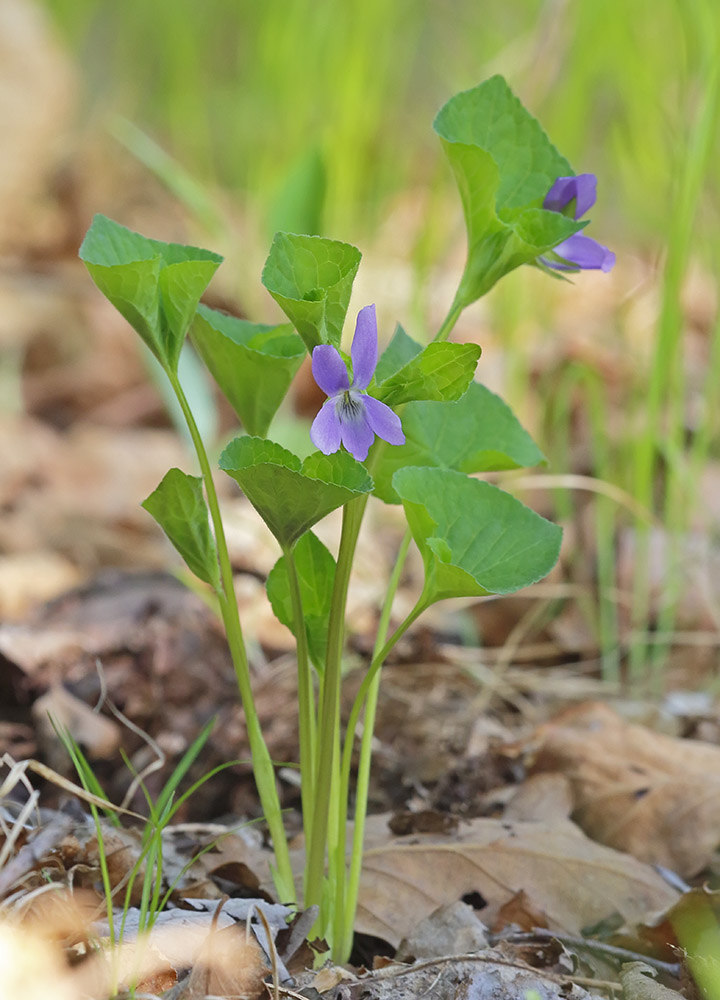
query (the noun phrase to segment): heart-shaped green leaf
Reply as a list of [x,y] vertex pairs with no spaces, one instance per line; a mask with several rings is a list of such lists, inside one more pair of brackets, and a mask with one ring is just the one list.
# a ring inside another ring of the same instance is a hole
[[[336,563],[332,555],[323,543],[309,530],[298,541],[293,551],[299,582],[310,658],[317,669],[322,672],[325,662],[328,626]],[[267,578],[266,588],[275,616],[296,635],[291,598],[286,556],[282,556],[275,565]]]
[[549,522],[508,494],[489,484],[452,470],[416,467],[400,469],[393,477],[393,486],[402,499],[411,532],[422,554],[425,570],[425,582],[421,601],[427,604],[453,597],[511,593],[544,577],[554,565],[558,557],[562,532],[558,526]]
[[392,338],[380,357],[375,372],[375,381],[379,384],[389,379],[422,351],[423,346],[408,335],[400,324],[397,325]]
[[354,498],[372,490],[373,483],[365,468],[344,451],[327,456],[315,451],[302,462],[296,455],[273,442],[258,437],[239,437],[230,442],[220,457],[219,466],[237,482],[284,549],[291,547],[310,527],[333,510]]
[[422,466],[454,469],[466,473],[498,471],[544,464],[545,457],[501,398],[479,383],[472,382],[462,398],[451,403],[415,402],[407,404],[401,417],[406,440],[405,445],[381,449],[373,469],[375,494],[387,503],[398,503],[400,499],[392,486],[392,477],[397,470],[409,466]]
[[372,394],[391,407],[412,401],[422,400],[447,401],[459,399],[467,389],[472,379],[482,349],[476,344],[431,343],[383,382],[372,389]]
[[203,494],[201,478],[189,475],[176,468],[169,470],[154,492],[148,496],[142,504],[160,526],[193,573],[201,579],[215,587],[219,586],[219,572],[215,541],[210,530],[208,508]]
[[289,324],[274,326],[254,324],[220,312],[200,304],[191,329],[192,342],[249,434],[261,436],[265,434],[305,355],[305,346]]
[[133,327],[167,371],[176,373],[181,347],[200,298],[223,258],[215,253],[199,248],[163,242],[147,238],[122,226],[103,215],[96,215],[81,246],[79,253],[96,285]]
[[297,235],[280,232],[275,235],[262,275],[263,284],[283,310],[303,339],[310,353],[319,344],[330,343],[338,347],[354,281],[361,259],[360,251],[350,244],[314,236]]
[[502,276],[523,263],[530,262],[585,226],[561,214],[542,209],[543,199],[557,177],[571,175],[573,171],[569,163],[554,147],[538,122],[515,96],[501,76],[494,76],[483,83],[450,99],[438,113],[434,125],[455,174],[464,210],[468,235],[468,258],[456,301],[464,307],[484,294]]

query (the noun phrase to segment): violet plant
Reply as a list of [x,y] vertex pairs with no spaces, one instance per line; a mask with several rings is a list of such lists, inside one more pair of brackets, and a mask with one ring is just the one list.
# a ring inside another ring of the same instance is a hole
[[[562,530],[475,474],[531,466],[544,462],[543,455],[503,401],[473,378],[481,348],[448,340],[461,312],[522,263],[567,273],[587,268],[610,269],[615,257],[579,232],[587,225],[579,219],[595,200],[593,175],[576,175],[500,76],[452,98],[439,112],[434,125],[457,179],[468,233],[467,262],[454,299],[433,341],[424,346],[399,327],[380,357],[374,306],[361,309],[348,360],[341,350],[341,338],[361,254],[354,246],[322,237],[277,233],[261,279],[290,322],[273,325],[253,324],[202,305],[199,300],[222,259],[210,251],[148,239],[97,215],[79,251],[95,283],[137,331],[163,367],[184,414],[200,465],[201,477],[172,468],[144,503],[194,574],[214,591],[224,623],[245,715],[257,789],[274,851],[273,879],[280,901],[318,907],[316,934],[327,939],[336,962],[349,958],[360,879],[374,721],[382,665],[400,638],[430,604],[452,597],[509,594],[546,576],[558,557]],[[293,631],[297,644],[299,761],[306,862],[298,888],[291,863],[274,772],[253,701],[251,677],[211,462],[177,374],[180,351],[187,334],[236,413],[244,431],[223,450],[218,467],[235,480],[276,538],[281,554],[266,583],[276,617]],[[359,530],[369,498],[403,506],[408,527],[391,574],[378,625],[374,651],[343,733],[340,713],[346,601]],[[314,378],[327,397],[309,432],[318,450],[303,460],[265,435],[307,351],[311,353]],[[418,546],[424,565],[424,585],[411,612],[390,631],[393,601],[410,544]],[[311,529],[337,507],[343,510],[341,540],[335,557]],[[352,797],[352,761],[361,721],[358,773]],[[346,835],[351,799],[354,803],[354,833],[349,853]]]

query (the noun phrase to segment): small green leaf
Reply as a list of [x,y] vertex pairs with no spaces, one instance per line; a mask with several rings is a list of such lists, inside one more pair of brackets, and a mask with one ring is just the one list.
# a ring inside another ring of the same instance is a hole
[[412,401],[423,400],[445,401],[458,400],[465,392],[472,379],[482,349],[476,344],[431,343],[395,373],[371,391],[374,396],[390,406],[395,406]]
[[407,404],[401,417],[406,440],[406,445],[382,449],[374,468],[375,494],[388,503],[399,503],[399,498],[391,484],[393,475],[398,469],[410,466],[420,466],[448,468],[467,473],[499,471],[543,464],[546,459],[504,401],[481,384],[473,382],[459,401],[449,403],[415,402]]
[[215,253],[199,248],[149,239],[124,227],[103,215],[96,215],[78,252],[98,288],[131,324],[166,370],[175,374],[182,345],[199,300],[223,258]]
[[290,547],[314,524],[333,510],[354,498],[371,491],[373,484],[364,467],[344,451],[326,457],[317,451],[301,462],[297,456],[273,442],[255,437],[239,437],[230,442],[220,457],[219,466],[238,483],[284,549]]
[[437,115],[434,125],[455,175],[463,206],[468,234],[468,259],[456,300],[462,305],[468,305],[486,292],[500,277],[522,264],[530,262],[585,226],[559,213],[543,210],[542,203],[556,177],[574,174],[570,164],[554,147],[538,122],[515,96],[501,76],[494,76],[475,88],[458,94],[449,100]]
[[198,308],[191,330],[192,342],[249,434],[261,436],[265,434],[305,355],[305,346],[289,324],[270,326],[251,323],[209,308],[201,304]]
[[558,558],[562,532],[558,526],[546,520],[500,489],[452,470],[427,468],[404,468],[395,473],[392,484],[402,499],[411,532],[421,552],[425,568],[425,581],[422,599],[429,604],[451,597],[512,593],[544,577],[552,568]]
[[[320,673],[324,669],[328,627],[336,563],[326,546],[309,530],[298,541],[293,551],[299,580],[310,659]],[[290,594],[286,557],[282,555],[271,571],[265,584],[275,616],[295,634],[295,625]]]
[[397,324],[395,331],[391,340],[380,357],[375,372],[375,381],[379,384],[387,380],[421,352],[423,348],[422,345],[409,336],[400,324]]
[[174,467],[165,476],[154,492],[148,496],[142,505],[161,527],[193,573],[201,579],[215,587],[219,586],[219,572],[215,541],[210,530],[208,510],[203,493],[201,478],[189,475]]
[[349,244],[315,236],[296,235],[280,232],[274,238],[262,275],[262,282],[296,328],[310,352],[319,344],[330,343],[338,347],[354,281],[361,259],[360,250]]

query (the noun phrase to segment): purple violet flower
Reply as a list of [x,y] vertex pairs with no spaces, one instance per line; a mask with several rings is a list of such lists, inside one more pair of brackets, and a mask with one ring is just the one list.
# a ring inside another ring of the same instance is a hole
[[[540,260],[548,267],[559,270],[596,269],[609,272],[615,264],[615,254],[607,248],[581,233],[576,233],[553,248],[553,254],[565,259],[568,263],[542,256]],[[565,176],[557,178],[544,199],[543,208],[569,215],[577,220],[594,205],[596,198],[597,177],[593,174],[588,173],[575,176]]]
[[351,385],[345,363],[336,348],[330,345],[321,345],[314,348],[312,355],[312,370],[316,383],[329,396],[313,422],[310,433],[311,439],[318,449],[326,455],[337,452],[342,444],[359,461],[365,460],[375,435],[394,445],[406,443],[399,418],[386,404],[366,394],[366,390],[374,374],[378,359],[378,342],[375,306],[370,304],[359,311],[351,351],[353,380]]

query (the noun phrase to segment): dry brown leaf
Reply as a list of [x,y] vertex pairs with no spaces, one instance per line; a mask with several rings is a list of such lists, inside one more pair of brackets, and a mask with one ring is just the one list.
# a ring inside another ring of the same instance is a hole
[[499,908],[496,918],[491,929],[495,934],[512,925],[522,931],[529,931],[546,926],[546,917],[543,911],[532,907],[524,890],[522,890]]
[[638,961],[625,964],[620,973],[620,979],[622,984],[625,1000],[676,1000],[676,998],[682,998],[682,994],[663,985],[656,980],[657,971],[643,962]]
[[99,714],[65,688],[62,684],[55,683],[35,701],[32,709],[38,731],[38,738],[43,742],[56,744],[60,741],[55,729],[55,725],[71,733],[74,740],[81,744],[91,760],[112,758],[119,748],[121,741],[121,729],[117,722]]
[[569,782],[563,775],[554,773],[540,773],[529,777],[515,792],[505,808],[503,815],[506,820],[511,820],[553,822],[570,817],[573,803],[572,792]]
[[186,989],[179,995],[184,1000],[203,1000],[208,994],[241,998],[248,1000],[267,995],[264,986],[264,978],[268,971],[261,949],[252,938],[247,938],[244,931],[235,925],[218,931],[210,932],[190,976]]
[[310,984],[311,987],[319,993],[324,993],[329,991],[344,982],[357,982],[357,977],[346,969],[338,966],[329,966],[323,968],[315,975]]
[[643,861],[668,867],[687,878],[703,870],[720,842],[720,746],[658,734],[642,726],[627,723],[610,708],[600,703],[587,703],[568,710],[539,728],[528,742],[534,753],[533,771],[562,773],[571,783],[574,801],[573,817],[590,837],[612,847],[628,852]]
[[69,561],[59,554],[51,552],[26,552],[7,555],[0,557],[0,617],[5,621],[19,620],[40,602],[52,599],[80,582],[80,573]]
[[441,955],[459,955],[482,951],[488,948],[487,928],[478,917],[474,909],[464,902],[458,900],[440,907],[419,923],[410,937],[402,941],[395,955],[396,961],[405,963],[423,959],[431,959]]
[[[210,829],[205,834],[199,829],[189,850],[187,844],[179,850],[172,847],[166,870],[169,880],[176,880],[177,895],[184,898],[209,899],[218,898],[222,893],[214,879],[219,877],[242,887],[244,894],[255,891],[261,883],[270,884],[270,871],[267,852],[263,850],[253,828],[222,832],[219,828]],[[189,871],[183,872],[188,855],[199,855]],[[214,845],[211,850],[201,853],[210,842]]]
[[591,842],[572,823],[515,823],[477,818],[452,837],[413,835],[370,848],[365,854],[356,930],[380,937],[395,946],[438,906],[478,892],[489,906],[481,912],[484,920],[521,890],[525,892],[529,905],[545,914],[551,928],[575,934],[618,911],[627,922],[667,906],[677,899],[677,893],[650,867],[629,856]]

